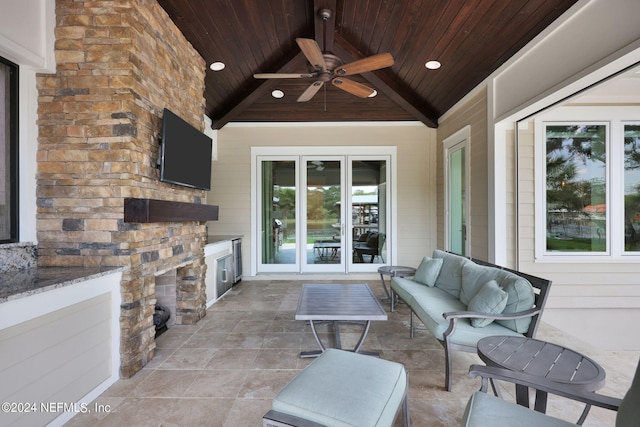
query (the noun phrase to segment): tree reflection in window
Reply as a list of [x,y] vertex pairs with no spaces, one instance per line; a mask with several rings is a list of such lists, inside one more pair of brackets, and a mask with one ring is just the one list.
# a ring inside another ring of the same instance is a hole
[[562,124],[562,125],[545,125],[546,141],[546,223],[547,230],[546,247],[547,251],[573,252],[606,252],[606,214],[607,208],[606,185],[606,166],[607,126],[603,124]]
[[624,124],[624,190],[625,244],[625,251],[640,251],[640,124]]

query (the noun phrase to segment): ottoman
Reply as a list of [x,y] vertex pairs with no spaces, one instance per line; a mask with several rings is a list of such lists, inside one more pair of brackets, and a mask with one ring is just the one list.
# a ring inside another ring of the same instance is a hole
[[263,418],[263,427],[274,426],[392,426],[402,405],[404,426],[408,426],[407,383],[407,375],[403,365],[374,357],[337,349],[328,349],[296,376],[273,398],[271,410]]

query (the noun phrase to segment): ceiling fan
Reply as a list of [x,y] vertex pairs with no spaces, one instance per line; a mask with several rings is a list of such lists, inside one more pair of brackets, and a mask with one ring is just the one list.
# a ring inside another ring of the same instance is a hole
[[323,171],[325,168],[324,162],[323,162],[319,160],[313,160],[307,163],[307,169],[314,169],[318,171]]
[[[310,100],[326,83],[330,82],[335,86],[349,93],[362,98],[372,97],[378,94],[376,90],[360,83],[343,77],[393,66],[394,62],[391,53],[383,53],[374,55],[346,64],[338,57],[326,51],[321,51],[315,39],[297,38],[296,42],[309,63],[310,73],[258,73],[253,75],[255,79],[306,78],[313,78],[317,79],[298,97],[297,102],[305,102]],[[331,9],[320,9],[317,14],[323,22],[324,38],[326,44],[326,22],[332,17]]]

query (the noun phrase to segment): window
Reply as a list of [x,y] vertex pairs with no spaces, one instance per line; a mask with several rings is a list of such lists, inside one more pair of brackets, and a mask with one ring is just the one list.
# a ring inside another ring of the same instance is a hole
[[626,252],[640,252],[640,123],[625,123],[623,132],[624,140],[624,211],[625,243],[624,248]]
[[17,128],[18,120],[17,90],[18,66],[0,57],[0,242],[14,242],[18,240],[17,230],[18,206],[18,142]]
[[608,141],[607,124],[545,124],[546,145],[545,150],[546,168],[546,252],[569,252],[604,253],[607,249],[607,164],[606,157]]
[[640,256],[640,121],[626,120],[628,113],[620,117],[607,117],[607,121],[573,122],[543,122],[539,129],[541,136],[539,158],[542,165],[540,177],[542,195],[539,199],[544,209],[538,223],[538,255],[551,258],[561,256],[607,257],[618,259]]

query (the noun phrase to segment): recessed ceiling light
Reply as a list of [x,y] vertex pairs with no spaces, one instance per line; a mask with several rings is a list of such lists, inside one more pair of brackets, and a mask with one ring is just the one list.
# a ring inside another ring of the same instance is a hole
[[274,98],[278,99],[283,98],[285,94],[284,93],[282,90],[276,89],[277,90],[273,90],[272,93],[271,93]]
[[431,70],[435,70],[441,67],[441,63],[438,61],[435,60],[431,60],[427,62],[426,61],[425,66],[426,68]]
[[214,71],[220,71],[224,69],[226,65],[225,64],[225,63],[219,61],[215,61],[217,62],[213,62],[210,66],[210,69]]
[[370,98],[372,98],[376,96],[378,92],[376,91],[378,90],[373,90],[373,92],[369,95],[367,96]]

